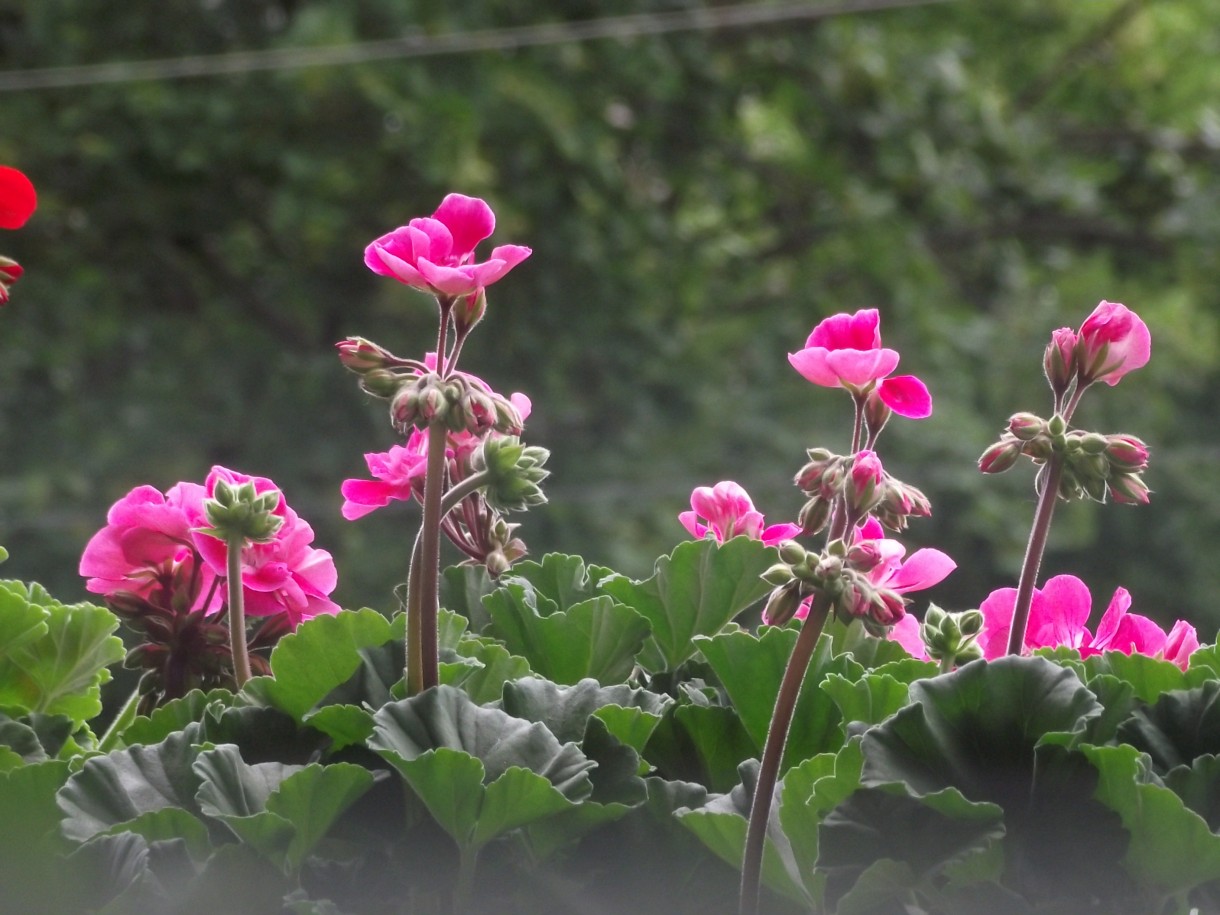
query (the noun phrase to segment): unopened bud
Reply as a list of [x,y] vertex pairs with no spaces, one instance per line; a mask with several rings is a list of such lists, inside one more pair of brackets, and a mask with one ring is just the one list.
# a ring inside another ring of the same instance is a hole
[[828,523],[831,511],[831,503],[820,496],[816,496],[804,504],[798,516],[797,522],[801,527],[804,534],[815,534],[821,531]]
[[1106,451],[1109,444],[1107,436],[1092,432],[1088,433],[1082,433],[1079,437],[1080,448],[1085,454],[1092,455],[1101,455]]
[[1121,504],[1147,504],[1149,500],[1149,489],[1139,474],[1118,473],[1112,476],[1109,482],[1109,493],[1114,502]]
[[795,616],[802,603],[803,597],[801,582],[795,580],[772,591],[762,613],[762,622],[772,626],[783,626]]
[[204,501],[203,508],[209,527],[199,528],[199,532],[222,540],[229,544],[250,542],[257,543],[271,542],[281,527],[284,519],[272,513],[280,503],[280,493],[272,489],[256,496],[253,483],[248,481],[235,486],[220,478],[214,485],[212,497]]
[[457,333],[462,336],[468,333],[484,316],[486,309],[486,297],[484,288],[480,288],[474,293],[460,297],[455,301],[452,311],[452,316]]
[[1022,442],[1030,441],[1046,432],[1047,422],[1041,418],[1031,413],[1017,413],[1010,417],[1007,428],[1008,432],[1015,438]]
[[387,370],[403,366],[404,362],[382,347],[362,337],[349,337],[336,344],[340,361],[349,370],[361,375],[374,370]]
[[1066,434],[1067,428],[1067,424],[1063,417],[1059,414],[1055,414],[1046,424],[1046,430],[1048,434],[1054,438],[1061,438]]
[[1022,444],[1015,439],[1006,437],[990,446],[979,459],[978,464],[980,472],[988,474],[999,473],[1009,470],[1017,461],[1023,452]]
[[9,289],[23,274],[23,268],[15,261],[7,257],[0,255],[0,304],[3,304],[9,300]]
[[362,374],[360,381],[360,387],[368,394],[383,399],[392,399],[407,385],[411,382],[410,376],[403,376],[386,369],[373,369]]
[[846,559],[848,565],[854,570],[863,574],[867,574],[878,566],[883,558],[881,551],[876,541],[869,540],[856,542],[848,549]]
[[892,409],[881,400],[878,389],[874,388],[869,393],[864,406],[864,419],[870,439],[874,440],[883,429],[892,415]]
[[1105,453],[1114,472],[1137,473],[1141,472],[1147,468],[1149,456],[1149,451],[1146,444],[1137,437],[1125,434],[1115,434],[1106,437],[1106,443]]
[[784,563],[780,563],[772,566],[762,573],[761,579],[774,587],[780,587],[787,584],[793,580],[795,576],[791,566]]
[[1052,391],[1058,400],[1067,390],[1075,377],[1077,359],[1076,354],[1077,334],[1070,328],[1060,328],[1052,333],[1052,338],[1044,354],[1044,370]]
[[780,559],[785,563],[790,565],[799,563],[804,561],[806,556],[806,550],[802,545],[793,540],[785,540],[778,545]]
[[985,618],[982,612],[976,609],[963,611],[958,614],[958,623],[960,630],[964,636],[972,638],[980,634],[985,623]]

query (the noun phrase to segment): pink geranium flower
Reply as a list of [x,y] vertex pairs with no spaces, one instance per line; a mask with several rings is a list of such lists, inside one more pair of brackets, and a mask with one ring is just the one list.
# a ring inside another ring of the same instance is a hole
[[921,636],[921,625],[919,620],[911,614],[904,614],[902,618],[891,627],[887,635],[889,639],[897,642],[913,657],[920,660],[931,660],[927,652],[926,646]]
[[[329,552],[311,547],[314,536],[312,528],[291,509],[282,496],[273,513],[284,520],[271,542],[249,544],[242,550],[242,583],[246,614],[254,616],[268,616],[283,613],[294,627],[304,620],[320,614],[335,614],[341,609],[328,596],[337,585],[337,575],[333,560]],[[226,544],[215,537],[192,530],[194,546],[217,576],[226,575]],[[211,497],[219,479],[234,485],[251,482],[258,494],[277,488],[269,479],[251,476],[216,466],[207,477],[206,494]],[[196,529],[205,526],[201,510]]]
[[875,309],[863,309],[852,315],[844,313],[827,318],[814,328],[802,350],[789,354],[789,362],[806,379],[821,386],[846,388],[854,393],[866,393],[875,389],[882,402],[897,414],[910,418],[926,418],[932,411],[931,397],[924,383],[914,376],[890,377],[899,362],[899,354],[894,350],[882,347],[879,329],[879,312]]
[[1144,322],[1124,305],[1103,300],[1085,321],[1077,337],[1076,356],[1079,375],[1084,384],[1101,381],[1113,386],[1127,373],[1146,364],[1150,357],[1150,334]]
[[765,526],[763,515],[756,510],[747,492],[737,482],[723,481],[713,487],[699,486],[691,494],[692,510],[678,514],[679,520],[692,536],[698,539],[710,536],[720,543],[741,535],[773,545],[796,536],[802,531],[799,525],[788,523]]
[[[1185,668],[1189,655],[1199,645],[1194,628],[1182,621],[1175,625],[1173,644],[1159,625],[1147,617],[1129,612],[1132,602],[1129,592],[1122,588],[1116,590],[1094,634],[1086,627],[1091,611],[1091,594],[1083,581],[1073,575],[1059,575],[1048,580],[1045,587],[1034,591],[1025,640],[1026,649],[1063,646],[1076,649],[1085,657],[1107,651],[1164,657]],[[986,621],[978,642],[987,659],[999,658],[1006,653],[1016,594],[1015,588],[1004,588],[993,592],[979,607]]]
[[516,245],[499,246],[493,249],[488,260],[482,263],[473,262],[475,246],[494,232],[495,218],[493,211],[483,200],[458,194],[448,194],[431,217],[418,218],[370,243],[365,250],[365,263],[373,271],[418,289],[450,299],[473,294],[500,279],[532,253],[530,248]]
[[[169,598],[176,582],[195,581],[191,595],[178,595],[179,599],[191,602],[184,610],[198,610],[210,592],[216,575],[210,568],[199,562],[191,530],[203,515],[204,487],[191,483],[179,483],[164,494],[150,485],[138,486],[113,505],[107,515],[107,524],[90,539],[82,555],[79,570],[86,579],[87,591],[108,597],[125,591],[149,600],[157,590]],[[208,610],[219,609],[219,600],[214,600]]]

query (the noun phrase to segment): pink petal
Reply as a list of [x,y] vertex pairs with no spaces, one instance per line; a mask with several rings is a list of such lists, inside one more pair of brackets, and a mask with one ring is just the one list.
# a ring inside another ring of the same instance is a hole
[[899,643],[911,656],[921,660],[929,660],[924,642],[920,636],[920,621],[908,613],[890,628],[888,635],[890,639]]
[[35,188],[28,178],[20,170],[7,166],[0,166],[0,228],[15,229],[22,227],[36,209],[37,199]]
[[414,263],[422,256],[435,263],[443,263],[457,260],[454,238],[449,227],[435,218],[424,217],[411,220],[407,228],[411,244],[408,254],[400,254],[396,249],[392,252]]
[[699,523],[697,513],[693,511],[686,511],[679,514],[678,518],[680,522],[689,533],[696,539],[701,539],[708,533],[708,528],[704,525]]
[[1091,595],[1086,585],[1079,578],[1069,575],[1060,575],[1050,579],[1041,591],[1040,613],[1036,616],[1031,612],[1026,641],[1032,647],[1057,646],[1080,647],[1088,635],[1086,627],[1091,610]]
[[1006,652],[1015,604],[1016,588],[1002,588],[992,592],[982,603],[979,608],[984,617],[984,628],[978,639],[979,646],[983,649],[985,658],[992,659],[1003,656]]
[[403,283],[417,288],[426,289],[428,284],[420,272],[408,262],[389,253],[386,249],[379,247],[372,247],[371,252],[381,267],[374,266],[366,252],[366,262],[373,270],[381,275],[393,278]]
[[1111,646],[1132,603],[1131,595],[1126,589],[1118,588],[1112,598],[1098,625],[1096,633],[1089,646],[1099,651],[1106,649]]
[[932,412],[932,400],[925,384],[913,375],[888,377],[880,382],[877,393],[881,400],[897,414],[912,419],[921,419],[930,416]]
[[803,532],[800,525],[792,523],[781,523],[765,527],[761,533],[760,538],[765,545],[772,546],[797,537]]
[[495,227],[495,215],[486,202],[481,199],[455,193],[451,193],[445,197],[435,213],[433,218],[444,224],[452,234],[453,242],[452,254],[460,260],[473,251],[477,244],[491,235]]
[[512,245],[504,245],[493,248],[488,259],[504,261],[505,266],[504,273],[513,268],[532,255],[532,249],[526,246]]
[[469,294],[480,287],[474,277],[475,268],[470,266],[454,268],[436,265],[425,258],[419,258],[416,265],[418,271],[432,288],[445,295],[454,296]]
[[1195,627],[1183,620],[1178,620],[1171,629],[1167,637],[1165,649],[1165,658],[1184,669],[1188,667],[1190,655],[1200,647]]
[[827,365],[844,384],[860,387],[889,375],[897,366],[900,357],[896,351],[888,349],[862,350],[849,349],[831,350],[827,356]]
[[830,367],[828,360],[829,351],[823,347],[810,347],[797,352],[788,354],[788,359],[791,365],[807,380],[820,386],[835,387],[839,386],[839,378]]
[[890,579],[887,586],[901,593],[929,588],[944,580],[956,567],[956,563],[946,554],[936,549],[924,548],[916,551],[907,559]]
[[883,528],[879,521],[874,517],[870,515],[863,524],[858,527],[854,538],[856,541],[867,540],[881,540],[885,538],[885,533]]
[[845,349],[867,350],[879,348],[881,344],[879,330],[879,312],[875,309],[862,309],[851,315],[842,313],[829,317],[817,325],[811,333],[806,343],[806,347],[824,347],[828,349]]

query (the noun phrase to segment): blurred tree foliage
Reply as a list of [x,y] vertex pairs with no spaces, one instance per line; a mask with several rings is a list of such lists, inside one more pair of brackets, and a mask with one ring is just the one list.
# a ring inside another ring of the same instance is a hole
[[[533,245],[535,256],[491,292],[488,319],[466,348],[465,368],[535,401],[527,438],[554,450],[551,504],[519,520],[535,554],[558,548],[637,575],[685,535],[675,520],[695,485],[738,479],[773,522],[794,517],[801,498],[789,483],[808,446],[846,447],[849,400],[800,380],[784,358],[827,313],[879,306],[885,339],[932,388],[937,412],[924,423],[895,422],[883,442],[888,467],[932,496],[936,518],[912,526],[911,544],[937,544],[959,559],[960,570],[932,596],[947,607],[974,606],[992,588],[1013,583],[1032,511],[1031,470],[982,478],[974,462],[1014,410],[1049,408],[1039,360],[1052,328],[1079,324],[1101,297],[1128,303],[1153,329],[1153,363],[1115,388],[1090,393],[1080,423],[1140,435],[1155,445],[1151,507],[1063,506],[1043,574],[1073,571],[1089,580],[1099,609],[1121,583],[1149,616],[1193,618],[1209,641],[1220,624],[1218,355],[1220,310],[1220,32],[1210,0],[974,0],[765,25],[194,79],[132,81],[0,94],[0,161],[26,169],[40,189],[41,207],[28,227],[1,240],[28,271],[0,319],[0,539],[14,555],[4,573],[44,581],[66,599],[82,590],[75,562],[111,503],[135,484],[201,480],[213,462],[274,478],[340,563],[340,602],[391,608],[417,515],[402,504],[350,525],[338,518],[340,480],[364,474],[362,454],[394,443],[382,408],[363,397],[333,356],[332,342],[357,333],[412,355],[430,347],[435,319],[428,300],[367,272],[360,258],[366,241],[433,208],[450,189],[488,198],[500,217],[495,241]],[[588,0],[467,0],[135,0],[0,0],[0,71],[265,49],[289,49],[593,19],[608,8]],[[614,13],[658,14],[704,5],[695,0],[627,0]]]

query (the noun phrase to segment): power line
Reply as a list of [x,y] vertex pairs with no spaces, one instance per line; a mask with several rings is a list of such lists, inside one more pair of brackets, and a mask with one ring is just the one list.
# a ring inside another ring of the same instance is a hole
[[573,22],[544,24],[428,35],[421,33],[406,35],[400,38],[323,47],[274,49],[140,61],[127,61],[76,66],[0,71],[0,92],[57,88],[70,88],[119,83],[231,75],[263,71],[279,71],[358,64],[381,60],[421,58],[489,51],[502,51],[613,38],[620,39],[680,32],[724,30],[802,20],[816,20],[851,14],[941,4],[954,0],[843,0],[837,3],[815,6],[805,3],[766,5],[759,3],[602,18]]

